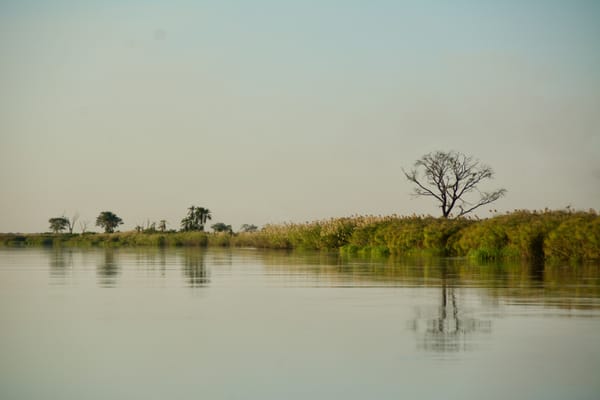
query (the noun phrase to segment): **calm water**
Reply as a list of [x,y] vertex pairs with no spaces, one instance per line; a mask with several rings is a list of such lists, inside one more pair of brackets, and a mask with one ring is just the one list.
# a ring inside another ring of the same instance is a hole
[[416,260],[400,262],[343,261],[333,256],[303,255],[245,250],[147,249],[0,249],[0,399],[393,399],[404,398],[427,399],[600,399],[600,267],[556,268],[469,265],[463,260]]

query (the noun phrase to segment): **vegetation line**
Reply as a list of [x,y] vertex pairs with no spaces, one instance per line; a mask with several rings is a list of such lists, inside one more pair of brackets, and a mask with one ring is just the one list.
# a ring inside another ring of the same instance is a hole
[[60,245],[69,246],[221,246],[287,249],[334,250],[349,254],[367,255],[397,255],[428,254],[444,256],[464,256],[482,259],[500,259],[519,258],[533,261],[580,262],[600,262],[600,217],[595,210],[584,211],[559,210],[530,211],[520,210],[486,219],[458,218],[452,219],[423,216],[357,216],[308,222],[265,225],[262,229],[235,233],[229,228],[209,234],[201,230],[183,231],[165,231],[149,230],[110,233],[0,234],[0,244],[6,246]]

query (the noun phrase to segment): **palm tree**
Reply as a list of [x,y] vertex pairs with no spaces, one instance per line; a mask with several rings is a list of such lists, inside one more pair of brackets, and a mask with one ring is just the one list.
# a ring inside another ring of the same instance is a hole
[[161,232],[165,232],[166,230],[167,225],[167,221],[163,219],[164,220],[160,220],[158,227],[158,228]]
[[207,220],[211,220],[212,216],[210,210],[206,208],[201,207],[197,207],[199,208],[196,208],[196,215],[197,221],[199,225],[199,230],[204,230],[204,225],[206,224]]
[[212,219],[211,213],[209,209],[202,207],[197,207],[192,205],[188,208],[188,212],[187,216],[183,218],[181,222],[181,226],[183,231],[187,231],[196,230],[203,231],[206,221]]

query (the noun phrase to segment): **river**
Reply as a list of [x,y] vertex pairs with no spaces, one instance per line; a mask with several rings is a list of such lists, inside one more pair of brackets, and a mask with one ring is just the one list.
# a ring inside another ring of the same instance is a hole
[[600,391],[600,266],[550,267],[515,264],[480,265],[461,259],[430,258],[394,260],[344,259],[332,254],[275,252],[250,249],[133,248],[126,249],[0,248],[0,399],[396,399],[400,398],[429,399],[599,399]]

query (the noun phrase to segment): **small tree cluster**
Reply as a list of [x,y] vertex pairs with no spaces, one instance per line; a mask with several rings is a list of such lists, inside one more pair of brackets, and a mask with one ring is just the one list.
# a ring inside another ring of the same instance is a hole
[[76,213],[73,217],[69,218],[65,216],[50,218],[48,221],[50,225],[50,229],[55,233],[59,233],[63,231],[68,229],[70,235],[72,233],[76,223],[79,217],[80,216]]
[[219,222],[217,223],[212,225],[211,228],[212,228],[214,232],[225,233],[227,233],[232,234],[233,232],[232,226],[221,222]]
[[258,228],[256,225],[250,224],[243,224],[240,229],[241,232],[255,232],[259,229]]
[[192,205],[188,208],[188,212],[187,216],[182,219],[181,224],[181,231],[204,231],[204,226],[207,221],[212,219],[211,212],[209,209],[202,207],[197,207]]
[[133,228],[139,233],[148,233],[165,232],[167,228],[167,224],[168,224],[166,220],[163,219],[158,222],[150,222],[150,220],[147,220],[145,225],[143,224],[138,224]]

